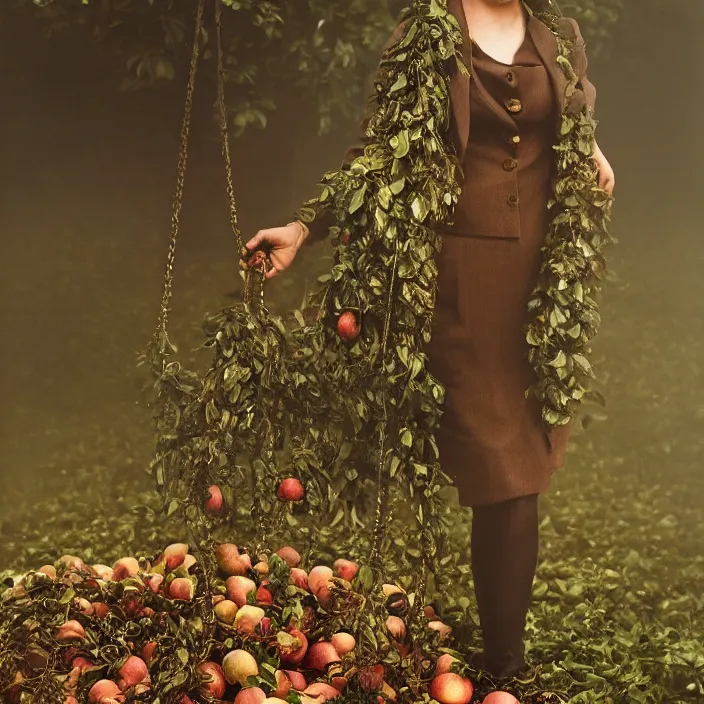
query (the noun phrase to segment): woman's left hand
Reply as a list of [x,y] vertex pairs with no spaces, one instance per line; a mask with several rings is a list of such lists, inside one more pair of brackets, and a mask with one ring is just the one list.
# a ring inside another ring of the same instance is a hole
[[597,144],[595,147],[595,152],[593,158],[596,163],[598,170],[598,182],[600,187],[610,195],[612,195],[615,187],[615,174],[610,164]]

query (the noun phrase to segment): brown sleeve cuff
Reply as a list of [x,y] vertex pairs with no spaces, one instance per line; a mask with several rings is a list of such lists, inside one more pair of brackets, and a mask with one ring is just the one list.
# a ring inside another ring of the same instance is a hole
[[330,229],[336,226],[336,220],[333,213],[330,208],[324,207],[317,201],[309,202],[308,202],[294,214],[294,218],[305,224],[309,231],[309,234],[304,241],[304,245],[319,242],[327,239],[330,233]]

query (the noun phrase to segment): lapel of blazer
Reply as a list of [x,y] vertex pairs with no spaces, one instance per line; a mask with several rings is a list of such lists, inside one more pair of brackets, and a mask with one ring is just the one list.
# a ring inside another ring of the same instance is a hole
[[[469,139],[470,123],[470,75],[455,69],[450,82],[450,96],[454,126],[453,135],[458,158],[462,163]],[[463,40],[462,51],[462,58],[467,69],[471,74],[471,45],[468,27],[464,10],[462,0],[448,0],[448,9],[458,22],[462,31]]]
[[558,51],[557,41],[552,31],[529,11],[528,30],[544,65],[550,77],[554,92],[558,102],[560,113],[562,113],[565,107],[566,94],[568,82],[564,73],[557,61]]
[[[465,74],[457,70],[452,75],[450,85],[450,94],[454,128],[452,133],[459,160],[463,162],[469,138],[470,128],[470,89],[472,68],[471,63],[471,43],[468,26],[462,0],[448,0],[448,9],[458,22],[463,34],[462,55],[470,75]],[[563,111],[566,96],[567,80],[556,60],[558,50],[557,41],[551,30],[528,10],[529,18],[527,29],[548,72],[561,112]]]

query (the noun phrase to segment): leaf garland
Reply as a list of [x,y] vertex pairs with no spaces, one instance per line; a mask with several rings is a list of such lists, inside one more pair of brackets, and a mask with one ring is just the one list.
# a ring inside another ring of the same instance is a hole
[[596,296],[600,292],[606,269],[605,248],[615,241],[607,231],[613,199],[598,185],[593,158],[596,123],[587,107],[579,111],[570,109],[571,98],[579,88],[579,79],[569,60],[573,44],[561,35],[558,26],[559,17],[554,13],[544,11],[535,14],[554,32],[558,45],[558,63],[567,80],[564,109],[560,119],[557,142],[554,147],[556,154],[556,171],[553,194],[548,205],[552,217],[542,252],[542,263],[538,282],[528,302],[530,321],[526,329],[526,338],[530,346],[529,358],[539,379],[530,390],[541,402],[543,423],[549,428],[566,425],[574,418],[582,400],[591,396],[590,382],[595,376],[590,359],[590,342],[598,332],[600,319]]

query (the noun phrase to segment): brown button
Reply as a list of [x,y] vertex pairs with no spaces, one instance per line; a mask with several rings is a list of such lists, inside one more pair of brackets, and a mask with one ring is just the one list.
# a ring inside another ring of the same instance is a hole
[[503,162],[503,168],[507,171],[512,171],[516,169],[518,165],[518,163],[515,159],[509,158]]
[[508,204],[514,206],[518,204],[518,197],[515,195],[510,195],[507,200]]
[[508,71],[506,75],[507,80],[510,84],[514,84],[515,82],[515,75],[512,71]]
[[515,98],[513,99],[507,100],[505,104],[507,109],[510,113],[515,114],[522,112],[522,104],[520,100]]

